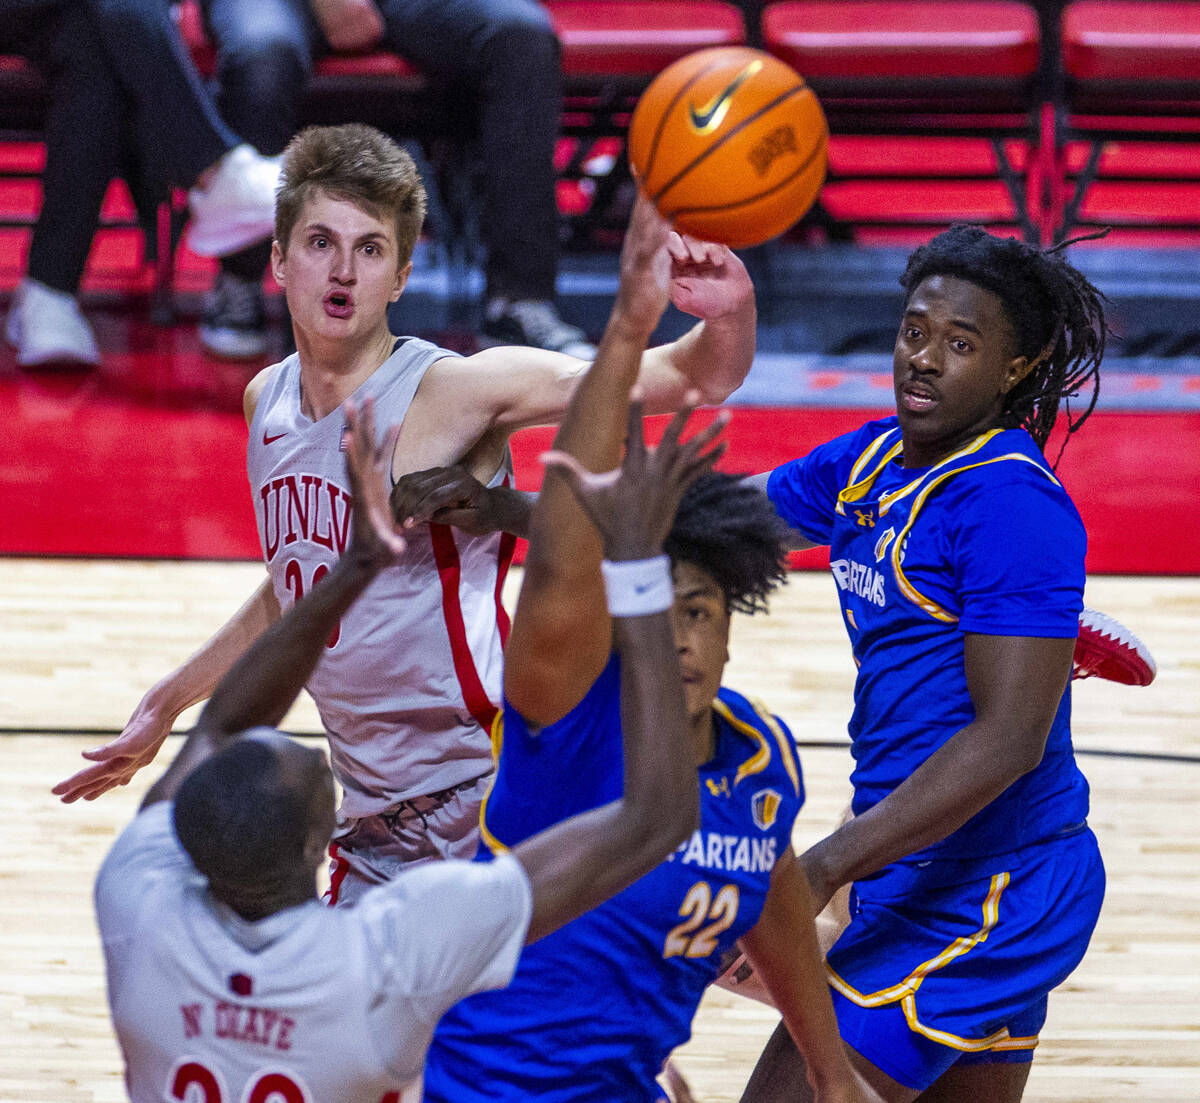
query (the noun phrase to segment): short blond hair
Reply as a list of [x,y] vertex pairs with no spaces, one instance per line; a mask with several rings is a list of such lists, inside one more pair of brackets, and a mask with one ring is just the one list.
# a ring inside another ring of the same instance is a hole
[[394,221],[398,250],[398,268],[409,263],[426,214],[426,191],[412,157],[392,139],[371,126],[356,123],[337,126],[308,127],[292,139],[284,153],[281,180],[276,199],[275,237],[285,255],[290,237],[306,201],[318,190],[359,205],[383,221],[390,216]]

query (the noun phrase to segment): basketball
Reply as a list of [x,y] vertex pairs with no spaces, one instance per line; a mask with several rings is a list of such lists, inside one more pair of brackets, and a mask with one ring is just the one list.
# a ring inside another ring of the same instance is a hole
[[629,160],[645,194],[677,230],[736,248],[760,244],[789,228],[812,206],[824,181],[827,161],[828,129],[820,103],[801,77],[785,63],[761,51],[740,47],[719,47],[688,54],[661,72],[641,95],[631,120],[628,138]]

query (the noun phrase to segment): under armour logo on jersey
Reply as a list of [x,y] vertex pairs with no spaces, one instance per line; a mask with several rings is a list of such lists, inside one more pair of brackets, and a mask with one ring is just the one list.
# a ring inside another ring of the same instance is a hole
[[757,827],[765,831],[774,825],[782,799],[781,794],[775,790],[768,788],[755,793],[751,801],[752,816]]
[[855,509],[856,525],[860,527],[871,528],[875,526],[875,519],[873,510],[861,510]]
[[711,794],[715,797],[721,796],[730,797],[730,792],[728,775],[720,777],[719,782],[711,778],[706,778],[705,783]]
[[229,987],[232,993],[240,997],[249,997],[253,991],[253,981],[248,975],[241,973],[235,973],[230,976],[228,981]]

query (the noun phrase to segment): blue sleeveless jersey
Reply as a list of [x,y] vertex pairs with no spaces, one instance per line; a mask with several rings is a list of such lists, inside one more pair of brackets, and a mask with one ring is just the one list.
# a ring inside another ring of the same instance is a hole
[[[655,1079],[670,1051],[690,1037],[690,1025],[705,988],[716,976],[722,955],[758,921],[776,861],[790,843],[792,827],[803,799],[802,780],[790,732],[778,719],[737,693],[722,688],[714,705],[717,715],[716,754],[700,770],[701,826],[669,859],[614,898],[526,948],[508,989],[462,1000],[440,1020],[427,1060],[424,1097],[431,1103],[477,1101],[650,1101],[660,1096]],[[533,734],[508,703],[493,732],[499,766],[482,815],[485,845],[494,851],[512,845],[565,818],[618,798],[623,791],[618,660],[614,657],[583,700],[563,719]]]
[[[856,815],[887,796],[940,746],[975,718],[962,663],[964,633],[1061,638],[1076,637],[1084,584],[1085,533],[1077,510],[1024,430],[989,430],[931,468],[903,468],[899,424],[894,416],[868,424],[772,471],[767,490],[780,515],[815,543],[830,545],[831,567],[858,671],[850,730]],[[1069,688],[1054,719],[1042,762],[949,837],[908,860],[993,856],[1050,836],[1086,819],[1089,789],[1074,760],[1069,727]]]

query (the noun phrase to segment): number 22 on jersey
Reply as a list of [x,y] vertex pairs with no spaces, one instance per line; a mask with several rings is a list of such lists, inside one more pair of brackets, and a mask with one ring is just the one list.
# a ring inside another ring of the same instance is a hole
[[706,881],[696,881],[688,891],[677,913],[685,918],[668,933],[663,950],[663,958],[682,956],[691,958],[707,957],[716,950],[718,937],[735,922],[740,902],[738,886],[726,883],[714,896],[712,888]]

